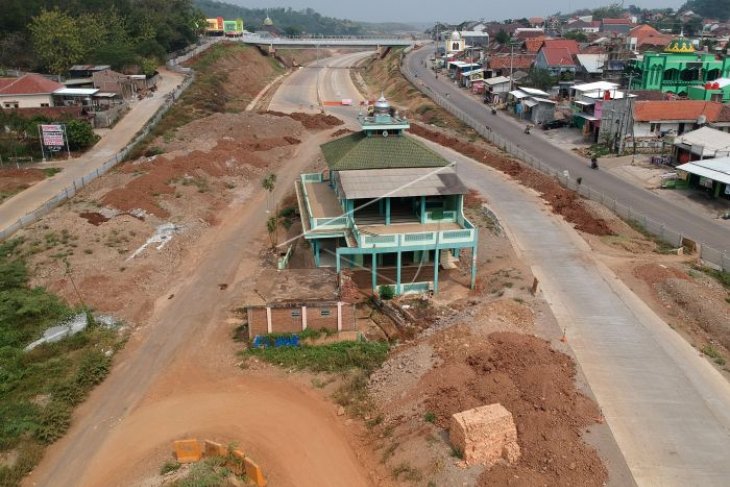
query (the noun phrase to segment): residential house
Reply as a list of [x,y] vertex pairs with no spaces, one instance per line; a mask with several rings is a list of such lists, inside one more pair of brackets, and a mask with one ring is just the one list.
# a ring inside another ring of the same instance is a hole
[[107,70],[111,69],[111,65],[92,65],[89,64],[85,65],[74,65],[68,70],[69,78],[92,78],[94,73],[98,73]]
[[604,52],[600,53],[581,53],[576,55],[575,57],[578,63],[578,69],[575,76],[585,79],[598,79],[602,78],[605,66],[608,60],[608,53]]
[[[618,137],[626,140],[626,144],[635,145],[640,148],[654,150],[663,148],[667,138],[679,136],[706,125],[724,131],[730,130],[730,108],[718,102],[681,99],[681,100],[647,101],[633,101],[629,104],[622,104],[613,107],[615,119],[623,119],[630,116],[632,124],[620,124],[624,131],[624,136],[619,132]],[[603,123],[600,136],[601,140],[605,138],[615,138],[616,128],[612,128],[614,124]]]
[[724,77],[730,77],[730,57],[722,57],[703,52],[696,52],[691,42],[687,39],[681,37],[672,41],[662,53],[646,52],[641,59],[629,62],[629,66],[635,74],[632,81],[632,89],[648,89],[674,93],[683,96],[687,96],[689,86],[702,86],[709,81]]
[[649,25],[642,24],[632,28],[629,32],[626,38],[626,46],[629,50],[636,51],[645,51],[649,49],[661,49],[668,45],[672,40],[672,36],[661,33]]
[[485,102],[495,104],[504,102],[512,84],[510,78],[506,76],[497,76],[495,77],[484,79],[485,87]]
[[[614,117],[612,108],[618,99],[622,103],[626,103],[626,94],[618,89],[618,84],[604,81],[597,82],[575,85],[571,89],[571,107],[573,114],[573,124],[582,131],[585,138],[593,142],[598,142],[604,120],[608,114],[609,124],[621,118]],[[625,117],[624,124],[630,123],[629,117]],[[618,139],[610,139],[613,143]],[[614,147],[618,152],[618,146]]]
[[631,20],[624,18],[605,18],[601,20],[600,32],[607,33],[615,35],[624,35],[628,34],[631,29]]
[[554,39],[550,40],[545,40],[535,59],[535,68],[548,70],[553,76],[559,76],[563,73],[568,72],[574,74],[577,70],[577,63],[574,58],[580,51],[577,42],[573,40],[561,39]]
[[524,54],[515,54],[511,56],[507,54],[498,56],[492,55],[488,61],[488,67],[498,76],[509,76],[511,71],[529,71],[535,60],[536,55]]
[[532,17],[528,19],[528,21],[531,27],[535,27],[535,28],[539,27],[543,27],[545,23],[545,19],[541,17]]
[[476,47],[481,47],[485,48],[488,47],[490,38],[488,32],[479,30],[470,30],[466,31],[461,31],[460,34],[464,41],[467,46]]
[[18,78],[0,78],[0,106],[4,109],[33,108],[42,107],[54,107],[53,94],[56,90],[64,88],[63,84],[51,80],[41,75],[32,73],[28,73]]
[[674,138],[674,152],[675,160],[680,164],[692,161],[730,156],[730,134],[711,127],[702,127]]
[[131,76],[116,72],[110,69],[93,73],[92,78],[93,86],[103,92],[110,93],[114,93],[125,99],[131,98],[136,94],[137,90],[135,83]]
[[703,189],[713,198],[721,198],[730,200],[730,157],[719,158],[700,160],[694,162],[690,162],[677,166],[678,172],[687,174],[688,186]]
[[318,173],[302,174],[295,185],[305,239],[310,243],[316,267],[333,267],[337,270],[352,269],[354,280],[374,290],[383,285],[391,285],[397,294],[439,290],[440,269],[454,268],[464,248],[471,251],[471,283],[473,288],[476,275],[477,228],[463,216],[463,202],[467,189],[451,163],[418,141],[405,134],[410,124],[398,116],[382,96],[360,121],[362,130],[320,146],[328,169]]
[[555,114],[556,102],[549,99],[549,94],[541,90],[528,87],[520,87],[517,89],[513,90],[508,93],[508,103],[510,104],[515,115],[536,125],[554,120]]
[[519,27],[514,30],[513,38],[518,40],[523,41],[530,38],[544,36],[545,32],[543,28],[533,28]]
[[600,28],[600,24],[595,24],[591,21],[589,21],[578,19],[570,19],[563,27],[563,32],[581,31],[587,34],[592,33],[590,34],[599,32]]

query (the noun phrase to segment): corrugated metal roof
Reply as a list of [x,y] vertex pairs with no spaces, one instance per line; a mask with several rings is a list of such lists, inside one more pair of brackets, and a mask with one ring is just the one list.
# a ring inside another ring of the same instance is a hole
[[703,127],[675,138],[674,145],[683,145],[691,147],[693,153],[700,154],[722,152],[726,153],[730,152],[730,134],[710,127]]
[[549,94],[541,90],[533,88],[527,87],[520,87],[519,89],[524,92],[530,95],[543,96],[547,97]]
[[358,132],[322,145],[321,150],[330,169],[335,171],[404,168],[429,168],[446,166],[450,163],[438,154],[416,140],[404,135],[391,135],[385,138],[377,132],[369,137],[362,132]]
[[490,85],[494,85],[503,83],[507,83],[510,81],[509,77],[502,76],[498,76],[498,77],[489,78],[484,80],[486,84]]
[[705,177],[725,184],[730,184],[730,157],[722,157],[724,158],[709,159],[691,162],[677,166],[676,170],[681,170],[690,173]]
[[372,170],[342,171],[337,174],[346,199],[373,198],[386,196],[397,197],[430,196],[466,194],[468,190],[452,167],[442,168],[407,168],[383,170]]

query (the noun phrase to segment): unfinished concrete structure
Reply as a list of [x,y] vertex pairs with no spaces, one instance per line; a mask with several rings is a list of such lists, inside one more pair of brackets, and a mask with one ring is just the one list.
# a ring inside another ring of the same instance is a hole
[[511,464],[519,459],[520,451],[517,441],[517,431],[511,413],[500,404],[496,403],[457,413],[452,416],[449,432],[451,445],[463,454],[463,459],[467,465],[483,464],[489,468],[502,459]]

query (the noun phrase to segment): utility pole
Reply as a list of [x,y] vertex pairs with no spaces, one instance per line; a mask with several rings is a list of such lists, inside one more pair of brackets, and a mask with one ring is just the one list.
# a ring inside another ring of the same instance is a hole
[[516,42],[515,38],[510,38],[510,85],[509,91],[513,91],[513,67],[514,49]]

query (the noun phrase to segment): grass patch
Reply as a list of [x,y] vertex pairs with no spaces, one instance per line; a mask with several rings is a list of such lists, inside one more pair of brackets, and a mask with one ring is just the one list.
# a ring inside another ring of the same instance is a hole
[[643,224],[637,220],[633,219],[624,220],[631,228],[640,233],[649,240],[650,240],[656,244],[656,249],[655,247],[654,252],[661,254],[665,254],[674,253],[675,248],[663,241],[653,234],[647,230]]
[[[730,272],[716,270],[708,267],[696,265],[692,268],[704,273],[709,276],[715,279],[727,289],[730,289]],[[730,302],[730,298],[726,298],[727,301]]]
[[173,472],[178,471],[181,466],[182,465],[178,462],[174,461],[166,461],[162,466],[160,469],[160,475],[164,475]]
[[401,480],[416,482],[422,480],[422,475],[420,471],[414,467],[409,464],[404,462],[399,464],[391,470],[392,477],[396,480]]
[[435,413],[430,411],[428,412],[426,412],[424,416],[424,421],[430,423],[434,424],[437,418]]
[[[108,373],[111,361],[101,350],[114,349],[121,342],[115,330],[92,326],[80,333],[56,343],[42,345],[28,352],[24,351],[24,347],[42,335],[44,330],[79,311],[70,308],[59,298],[38,287],[32,288],[28,285],[29,276],[21,254],[22,240],[16,239],[0,245],[0,453],[14,452],[17,459],[14,465],[0,465],[0,486],[15,486],[32,469],[42,456],[45,445],[52,443],[62,436],[70,425],[72,411]],[[68,233],[49,234],[47,240],[59,243],[73,239]]]
[[389,345],[384,342],[344,342],[314,346],[305,345],[298,347],[279,347],[251,348],[244,352],[249,356],[255,356],[270,363],[289,368],[300,369],[305,369],[317,372],[338,372],[355,369],[359,369],[369,372],[380,366],[387,356]]
[[58,173],[62,171],[62,168],[54,167],[50,167],[48,168],[43,168],[42,170],[46,177],[51,177]]
[[709,344],[707,344],[700,350],[704,355],[711,359],[718,365],[722,366],[726,364],[726,360],[719,352],[719,351]]

